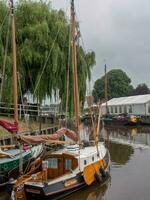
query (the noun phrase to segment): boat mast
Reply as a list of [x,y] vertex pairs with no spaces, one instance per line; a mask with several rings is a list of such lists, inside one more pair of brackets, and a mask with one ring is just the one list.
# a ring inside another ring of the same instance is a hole
[[107,68],[106,63],[104,67],[105,69],[104,68],[105,74],[105,97],[106,109],[106,113],[107,115],[109,111],[108,110],[108,92],[107,88],[108,90],[107,84],[108,86],[107,79]]
[[79,118],[80,114],[79,101],[79,97],[78,84],[77,67],[77,61],[76,44],[76,26],[75,15],[74,0],[71,0],[71,23],[72,27],[71,25],[72,37],[72,58],[73,74],[73,84],[74,100],[74,107],[75,126],[77,130],[78,132],[79,130],[79,125],[80,121]]
[[18,122],[18,100],[17,85],[17,74],[16,59],[16,36],[15,23],[14,8],[13,0],[10,0],[11,12],[11,19],[12,35],[12,52],[13,68],[13,94],[14,110],[14,119],[17,124]]

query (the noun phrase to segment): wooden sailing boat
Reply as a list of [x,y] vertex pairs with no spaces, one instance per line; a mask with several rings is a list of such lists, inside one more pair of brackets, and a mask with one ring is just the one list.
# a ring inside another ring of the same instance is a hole
[[[72,41],[72,63],[73,67],[74,97],[75,123],[76,131],[77,135],[72,131],[65,128],[60,129],[59,132],[68,133],[73,140],[75,144],[67,144],[64,148],[54,152],[50,154],[48,158],[44,160],[43,159],[42,170],[36,173],[29,176],[25,176],[19,179],[16,183],[14,187],[14,191],[16,195],[16,199],[20,200],[29,199],[58,199],[71,193],[76,191],[97,181],[100,183],[105,180],[108,176],[109,169],[110,165],[110,160],[109,153],[105,147],[104,143],[98,142],[98,139],[95,134],[96,141],[86,146],[80,141],[79,128],[79,103],[78,86],[77,67],[76,54],[75,31],[75,17],[74,0],[71,0],[71,7]],[[35,137],[23,136],[19,139],[25,142],[37,143],[42,141],[45,142],[50,140],[49,136],[41,136]],[[78,136],[76,139],[75,135]]]
[[[16,178],[26,165],[30,163],[31,161],[42,153],[43,149],[42,145],[40,145],[30,148],[21,150],[17,148],[15,148],[15,145],[9,145],[11,146],[6,145],[8,146],[1,146],[0,149],[0,188],[6,185],[8,182],[10,178]],[[6,129],[8,131],[13,134],[17,134],[18,130],[18,106],[17,81],[17,77],[16,56],[16,48],[15,27],[15,20],[14,11],[13,0],[10,0],[11,19],[12,37],[12,51],[13,71],[13,94],[14,114],[14,123],[12,123],[2,120],[0,120],[0,125]],[[20,157],[22,157],[22,165],[24,166],[22,166],[19,171]]]

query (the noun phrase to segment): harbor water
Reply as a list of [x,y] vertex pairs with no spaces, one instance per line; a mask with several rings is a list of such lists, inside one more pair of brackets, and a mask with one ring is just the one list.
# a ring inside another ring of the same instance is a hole
[[105,185],[101,186],[97,184],[90,187],[88,187],[81,191],[77,192],[64,199],[69,200],[150,200],[150,127],[130,128],[119,128],[113,127],[115,128],[108,128],[101,131],[102,136],[105,140],[107,146],[108,146],[111,156],[112,163],[111,166],[111,178]]
[[[111,157],[111,177],[106,183],[101,186],[97,184],[87,187],[63,199],[70,200],[150,200],[150,127],[130,128],[118,128],[110,128],[102,129],[100,137],[104,139],[106,144],[109,149]],[[9,198],[7,194],[3,191],[4,192],[0,192],[0,200],[8,200]]]

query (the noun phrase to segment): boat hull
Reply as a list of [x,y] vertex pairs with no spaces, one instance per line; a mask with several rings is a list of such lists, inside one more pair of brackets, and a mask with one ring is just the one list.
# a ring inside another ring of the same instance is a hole
[[[17,179],[19,175],[19,164],[20,156],[18,156],[18,158],[11,161],[5,164],[5,165],[3,164],[1,165],[5,167],[6,165],[7,169],[7,170],[5,169],[0,171],[0,190],[1,190],[8,185],[9,185],[9,180],[12,179]],[[40,151],[40,147],[41,146],[37,147],[37,151],[39,147],[39,151],[37,153],[36,157],[31,157],[31,153],[25,154],[25,156],[23,158],[23,171],[26,171],[30,165],[37,157],[38,156],[42,156],[43,154],[43,149],[42,147]],[[14,166],[16,167],[13,168],[13,166]],[[2,167],[0,168],[3,169]],[[11,167],[12,166],[12,169]]]
[[[85,181],[84,178],[82,171],[81,173],[80,173],[73,177],[64,181],[63,179],[62,181],[52,184],[43,184],[43,186],[39,186],[32,184],[25,184],[24,187],[25,195],[27,200],[33,199],[38,200],[44,199],[47,200],[52,199],[50,200],[55,200],[60,199],[63,197],[67,196],[72,193],[81,189],[87,186],[88,186]],[[110,176],[109,177],[110,165],[110,157],[109,152],[108,152],[105,157],[106,166],[105,171],[105,177],[102,177],[102,180],[97,182],[100,184],[104,183]],[[94,183],[93,181],[92,185]],[[69,183],[71,184],[66,184]]]
[[144,125],[150,125],[150,116],[141,116],[141,124]]
[[[82,189],[83,188],[88,186],[85,182],[82,174],[81,174],[77,176],[79,177],[75,177],[75,179],[79,182],[75,185],[67,188],[64,187],[64,183],[63,181],[58,184],[46,186],[43,188],[38,188],[38,190],[37,191],[37,187],[31,186],[25,187],[25,189],[26,199],[28,200],[32,199],[37,200],[45,199],[43,200],[50,200],[48,199],[55,200],[60,199],[69,195],[77,191]],[[108,173],[107,176],[98,184],[102,184],[110,177]]]
[[[3,164],[4,168],[5,166],[7,167],[7,165],[9,166],[7,170],[5,169],[0,171],[0,189],[4,187],[8,184],[10,178],[14,178],[14,179],[18,177],[19,173],[18,174],[19,170],[19,158],[14,160],[13,160],[10,162],[5,164],[5,165]],[[27,156],[26,154],[26,158],[25,156],[23,167],[25,168],[28,164],[31,157],[29,153]],[[14,166],[16,165],[16,166],[14,169],[13,166]],[[12,169],[11,167],[12,165]],[[11,173],[12,172],[14,173]]]
[[140,125],[140,121],[138,117],[134,116],[135,118],[135,120],[130,119],[130,116],[124,116],[120,115],[122,116],[107,117],[104,117],[103,120],[105,126],[135,126]]
[[[28,199],[33,199],[40,200],[41,198],[44,199],[59,199],[72,193],[86,186],[86,182],[85,184],[82,174],[80,174],[72,179],[76,180],[76,184],[71,186],[67,187],[64,186],[64,181],[59,182],[52,185],[43,185],[42,189],[41,187],[38,188],[37,186],[29,185],[24,187],[26,195],[27,200]],[[71,180],[66,180],[69,181]]]

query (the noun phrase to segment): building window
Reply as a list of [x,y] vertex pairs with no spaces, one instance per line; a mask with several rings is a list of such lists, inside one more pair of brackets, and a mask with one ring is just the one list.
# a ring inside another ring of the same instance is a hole
[[148,107],[148,113],[150,113],[150,104]]
[[71,159],[65,159],[65,169],[67,170],[71,170],[72,168],[72,163]]
[[117,113],[117,107],[115,107],[115,113]]
[[111,107],[111,113],[113,113],[113,107]]
[[84,159],[84,165],[88,164],[87,163],[86,159],[85,161]]
[[128,107],[124,106],[124,113],[127,113],[127,108]]
[[48,161],[48,167],[50,168],[54,168],[54,169],[58,168],[58,159],[56,158],[50,158]]
[[129,109],[129,113],[132,113],[132,106],[130,104]]
[[122,113],[122,107],[120,105],[119,109],[119,113]]

